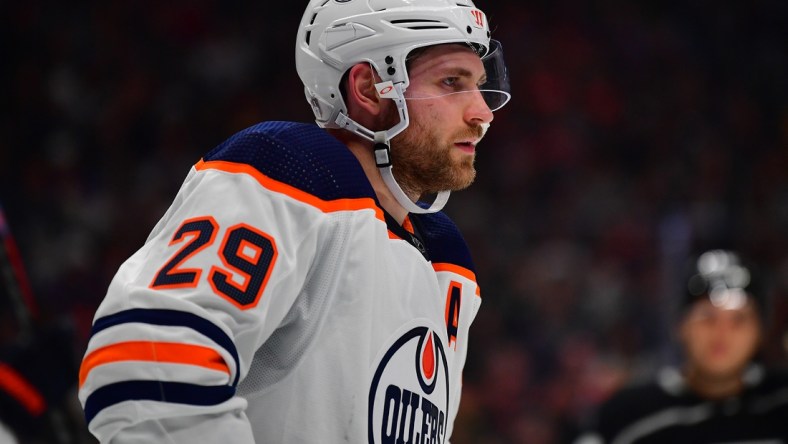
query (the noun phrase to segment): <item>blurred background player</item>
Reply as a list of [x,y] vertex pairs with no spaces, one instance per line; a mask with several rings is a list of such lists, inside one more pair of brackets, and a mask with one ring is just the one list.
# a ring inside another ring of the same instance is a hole
[[[91,431],[103,442],[231,442],[235,443],[448,442],[459,403],[469,329],[482,300],[468,249],[455,225],[440,211],[452,191],[468,187],[475,178],[475,150],[498,109],[510,99],[500,45],[491,38],[486,16],[469,0],[420,0],[338,1],[312,0],[305,10],[296,42],[296,66],[318,125],[267,121],[236,134],[210,152],[192,168],[171,207],[154,228],[144,246],[121,266],[96,314],[90,340],[80,371],[80,396]],[[431,203],[416,203],[424,196],[438,195]]]
[[765,329],[767,301],[767,291],[756,271],[743,263],[737,253],[725,250],[710,250],[700,255],[692,267],[677,329],[678,338],[685,356],[681,368],[666,367],[659,372],[655,381],[645,385],[633,385],[616,393],[599,408],[593,425],[577,440],[576,444],[612,444],[757,442],[788,443],[788,376],[768,369],[758,362],[758,354]]
[[49,310],[38,308],[21,256],[2,207],[0,205],[0,444],[18,443],[25,444],[70,444],[84,438],[84,427],[75,398],[76,386],[74,381],[77,371],[73,347],[73,328],[69,323],[51,321]]

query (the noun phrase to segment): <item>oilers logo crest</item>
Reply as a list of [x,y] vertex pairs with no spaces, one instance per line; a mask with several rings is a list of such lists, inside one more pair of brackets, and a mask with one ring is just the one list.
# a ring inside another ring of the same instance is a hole
[[447,360],[442,342],[436,330],[425,326],[419,326],[409,330],[396,339],[379,361],[370,386],[368,416],[368,432],[370,444],[437,444],[446,442],[446,425],[449,403],[449,388]]

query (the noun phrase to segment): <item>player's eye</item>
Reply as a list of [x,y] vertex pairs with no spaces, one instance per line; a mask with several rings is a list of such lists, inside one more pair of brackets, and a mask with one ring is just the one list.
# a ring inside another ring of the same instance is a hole
[[457,77],[447,77],[442,80],[442,83],[447,86],[452,87],[453,87],[457,86],[459,82],[459,78]]

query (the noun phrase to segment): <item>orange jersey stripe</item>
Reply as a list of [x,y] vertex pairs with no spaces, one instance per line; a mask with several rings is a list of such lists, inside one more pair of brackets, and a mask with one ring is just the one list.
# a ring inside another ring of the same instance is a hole
[[433,269],[437,272],[445,271],[455,273],[475,282],[476,282],[476,277],[474,273],[470,270],[466,268],[454,264],[446,263],[433,263]]
[[265,188],[287,195],[292,198],[317,208],[324,212],[349,211],[368,209],[374,210],[378,219],[384,220],[383,212],[375,203],[374,198],[341,199],[326,201],[282,182],[273,179],[265,175],[250,165],[225,161],[207,161],[201,160],[194,167],[200,171],[211,169],[233,173],[245,174],[254,178]]
[[213,349],[199,345],[142,341],[131,341],[111,345],[97,349],[86,356],[82,363],[79,376],[79,387],[83,385],[90,371],[97,366],[110,363],[125,361],[148,361],[195,365],[220,371],[230,374],[229,368],[222,357]]
[[24,377],[11,367],[3,363],[0,363],[0,389],[6,392],[19,402],[31,415],[36,417],[41,415],[46,409],[46,404],[44,399],[40,392],[27,381]]
[[415,234],[415,230],[410,219],[410,217],[406,216],[404,220],[403,219],[402,227],[407,231],[412,234]]

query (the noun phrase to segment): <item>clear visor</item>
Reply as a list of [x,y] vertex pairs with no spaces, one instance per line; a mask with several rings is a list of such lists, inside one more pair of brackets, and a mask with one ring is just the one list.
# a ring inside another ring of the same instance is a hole
[[502,47],[499,41],[491,39],[489,51],[481,58],[485,70],[486,78],[484,83],[480,85],[470,83],[459,80],[453,86],[457,90],[446,94],[432,95],[406,94],[406,100],[419,100],[430,99],[452,95],[479,92],[482,96],[491,111],[496,111],[503,107],[511,98],[510,85],[507,69],[504,60]]
[[493,112],[501,108],[510,100],[511,96],[510,83],[503,55],[503,50],[500,42],[491,38],[490,43],[490,49],[486,55],[481,58],[484,66],[487,77],[486,82],[479,87],[486,102]]

